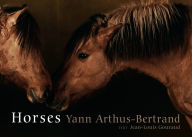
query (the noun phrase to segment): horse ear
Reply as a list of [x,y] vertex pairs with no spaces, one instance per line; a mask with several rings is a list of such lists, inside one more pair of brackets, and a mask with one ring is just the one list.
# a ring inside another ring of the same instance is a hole
[[23,8],[15,12],[8,14],[8,16],[6,26],[8,30],[13,26],[16,25],[18,17],[28,8],[26,7]]
[[108,41],[109,41],[112,36],[122,25],[123,24],[120,24],[116,25],[109,27],[99,29],[98,33],[97,38],[99,44],[102,45],[106,46]]

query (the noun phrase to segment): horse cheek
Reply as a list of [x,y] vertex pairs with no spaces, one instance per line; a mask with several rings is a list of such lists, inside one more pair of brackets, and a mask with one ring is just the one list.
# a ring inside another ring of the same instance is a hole
[[71,78],[69,77],[74,78],[78,78],[82,76],[83,70],[82,65],[74,65],[77,66],[69,69],[69,73],[68,77]]

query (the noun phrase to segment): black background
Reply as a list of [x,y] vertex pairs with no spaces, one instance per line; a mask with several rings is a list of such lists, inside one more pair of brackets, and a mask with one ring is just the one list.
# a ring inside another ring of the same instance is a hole
[[4,132],[1,132],[3,136],[30,136],[28,137],[37,136],[57,137],[68,136],[77,136],[81,135],[86,136],[101,136],[105,135],[110,136],[140,136],[173,137],[171,136],[178,137],[184,136],[185,137],[190,137],[191,132],[183,116],[181,118],[181,130],[118,130],[118,124],[69,124],[61,120],[60,124],[50,124],[46,123],[40,124],[12,124],[12,116],[11,112],[22,112],[23,116],[24,114],[35,115],[33,114],[56,115],[58,114],[62,116],[69,114],[80,116],[91,116],[94,120],[98,114],[105,116],[115,114],[118,116],[134,116],[137,114],[145,116],[150,116],[154,115],[161,116],[174,116],[178,114],[171,103],[167,94],[166,89],[162,84],[155,80],[149,77],[142,74],[138,74],[133,71],[125,71],[127,72],[122,72],[112,78],[112,79],[106,88],[91,97],[85,98],[79,102],[70,107],[67,111],[61,112],[57,112],[48,108],[41,104],[31,104],[27,99],[23,91],[21,91],[13,85],[5,86],[1,85],[1,98],[0,102],[1,106],[1,130]]
[[[56,124],[50,124],[46,123],[42,124],[11,124],[12,117],[11,112],[21,112],[24,114],[37,114],[54,115],[59,114],[61,115],[70,114],[82,116],[91,116],[94,118],[99,114],[105,115],[112,114],[133,116],[139,114],[149,116],[153,115],[166,116],[174,116],[178,113],[173,106],[167,94],[166,88],[159,82],[149,77],[142,74],[138,74],[134,71],[126,71],[114,76],[106,88],[97,93],[91,97],[85,98],[72,106],[67,111],[61,112],[57,112],[48,108],[42,104],[32,104],[27,100],[25,92],[20,90],[16,86],[11,84],[7,85],[1,84],[0,87],[0,133],[0,137],[17,137],[60,137],[83,136],[127,136],[136,137],[140,136],[153,137],[190,137],[191,133],[184,117],[182,115],[181,124],[181,130],[118,130],[117,125],[113,124],[98,125],[96,124],[74,124],[72,125],[64,123]],[[63,60],[63,49],[72,32],[91,15],[95,13],[107,11],[116,7],[123,3],[127,2],[129,0],[78,0],[56,0],[52,1],[48,0],[1,0],[0,4],[7,4],[11,6],[20,6],[27,3],[32,14],[40,25],[43,43],[42,52],[49,71],[52,75],[56,70],[57,68]],[[187,0],[183,1],[179,0],[187,4],[191,4],[191,1]]]

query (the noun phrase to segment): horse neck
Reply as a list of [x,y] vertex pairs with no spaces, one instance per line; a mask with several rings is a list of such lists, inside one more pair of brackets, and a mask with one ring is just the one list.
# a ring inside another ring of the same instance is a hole
[[[187,52],[186,52],[184,56],[180,51],[176,52],[173,51],[173,52],[168,55],[159,57],[153,57],[146,59],[137,59],[125,61],[117,61],[114,68],[114,73],[128,69],[128,68],[136,70],[141,73],[143,73],[152,77],[158,80],[167,87],[168,94],[173,104],[177,110],[185,115],[189,124],[192,130],[192,33],[191,31],[192,25],[190,29],[189,27],[189,40]],[[191,21],[192,19],[192,8],[190,8],[190,9]]]
[[181,112],[188,115],[192,115],[192,62],[192,35],[189,43],[189,47],[187,51],[184,56],[180,51],[174,52],[174,51],[168,55],[159,57],[153,57],[146,59],[137,59],[125,61],[120,61],[116,64],[116,68],[114,72],[115,73],[119,71],[122,71],[129,68],[132,69],[136,70],[141,73],[143,73],[152,77],[158,80],[167,87],[168,94],[176,108]]
[[146,59],[136,59],[125,61],[121,61],[116,64],[118,64],[115,70],[115,73],[121,71],[128,69],[138,70],[138,73],[143,73],[152,77],[158,80],[162,83],[166,85],[170,83],[169,82],[173,80],[175,75],[171,75],[174,73],[178,72],[180,68],[181,69],[182,69],[180,65],[181,65],[184,59],[180,56],[178,55],[174,55],[174,53],[171,54],[173,55],[158,57],[153,57]]
[[[192,68],[192,23],[186,32],[190,32],[186,35],[187,42],[189,38],[187,53],[184,56],[179,50],[178,52],[174,51],[168,55],[159,57],[155,57],[146,59],[138,59],[123,61],[117,61],[114,71],[114,73],[129,68],[138,70],[138,72],[144,73],[158,80],[165,85],[168,86],[172,83],[179,84],[183,85],[184,84],[192,83],[192,75],[192,71],[189,69]],[[192,22],[192,7],[189,7],[190,17]],[[186,85],[187,88],[190,85]]]

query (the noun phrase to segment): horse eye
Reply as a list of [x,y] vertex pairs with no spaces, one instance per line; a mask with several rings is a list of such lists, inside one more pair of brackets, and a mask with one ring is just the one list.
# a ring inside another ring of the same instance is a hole
[[85,53],[82,53],[78,54],[78,56],[79,59],[84,59],[88,58],[89,55]]

